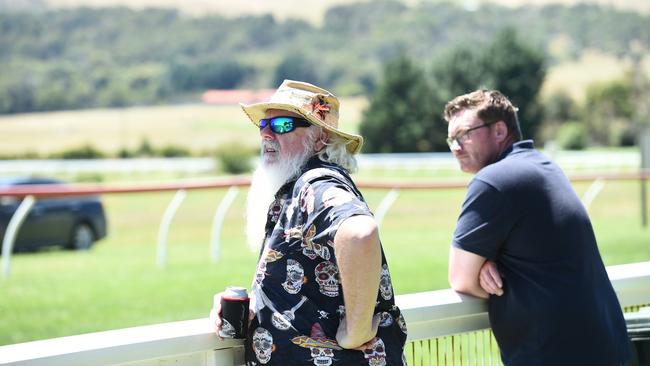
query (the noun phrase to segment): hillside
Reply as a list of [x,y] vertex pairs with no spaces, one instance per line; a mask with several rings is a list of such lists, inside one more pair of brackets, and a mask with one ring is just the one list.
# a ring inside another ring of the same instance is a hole
[[[234,15],[226,16],[207,11],[199,16],[189,16],[175,9],[141,8],[148,5],[166,5],[148,0],[137,1],[139,10],[125,7],[92,7],[53,9],[46,5],[70,6],[82,0],[0,0],[0,22],[3,30],[0,39],[0,60],[4,71],[0,83],[0,114],[88,108],[196,102],[200,93],[206,89],[273,88],[286,78],[309,81],[336,91],[341,96],[370,96],[381,80],[383,66],[403,53],[414,59],[423,69],[428,69],[451,50],[460,46],[478,50],[490,43],[496,34],[507,28],[515,30],[526,45],[542,52],[550,74],[559,69],[561,77],[550,77],[545,90],[566,89],[577,97],[586,84],[596,80],[611,80],[628,70],[631,57],[647,57],[650,49],[650,15],[583,3],[570,6],[551,5],[514,8],[468,0],[461,4],[437,1],[421,2],[336,0],[327,3],[308,0],[289,10],[289,1],[270,2],[259,0],[183,1],[178,4],[203,4],[205,9],[222,9]],[[84,4],[113,5],[125,0],[85,0]],[[269,14],[260,15],[268,9],[287,17],[283,20]],[[321,25],[306,21],[319,18],[325,12]],[[291,18],[292,11],[301,15]]]
[[[205,0],[185,0],[181,1],[173,0],[0,0],[0,9],[10,7],[41,7],[66,8],[82,6],[99,7],[124,6],[135,9],[141,9],[157,7],[177,9],[185,13],[200,16],[213,13],[228,16],[257,15],[272,13],[277,19],[298,18],[316,24],[320,24],[325,13],[330,7],[368,1],[371,0],[302,0],[298,2],[291,0],[221,0],[217,1]],[[535,6],[542,6],[554,4],[567,5],[574,5],[582,3],[610,6],[616,9],[646,14],[650,14],[650,2],[642,0],[488,0],[458,0],[450,2],[464,5],[469,8],[476,8],[479,4],[493,3],[510,7]],[[422,2],[442,2],[442,0],[401,0],[405,3],[413,5]]]

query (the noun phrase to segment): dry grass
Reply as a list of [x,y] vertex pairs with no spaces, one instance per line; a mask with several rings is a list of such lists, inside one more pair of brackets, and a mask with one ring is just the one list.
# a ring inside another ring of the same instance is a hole
[[[193,15],[200,16],[209,13],[218,13],[229,16],[236,16],[250,14],[261,14],[272,13],[277,19],[299,18],[316,24],[320,23],[324,14],[329,7],[337,5],[369,1],[370,0],[331,0],[327,1],[313,0],[302,0],[298,2],[289,0],[221,0],[217,1],[201,0],[185,0],[181,1],[171,0],[45,0],[49,4],[56,7],[70,7],[82,5],[91,6],[104,6],[121,5],[139,9],[150,7],[159,7],[176,8]],[[513,7],[535,5],[540,6],[550,4],[565,4],[570,5],[578,3],[593,3],[610,6],[620,9],[650,14],[650,2],[643,0],[492,0],[491,2]],[[473,7],[477,4],[488,2],[479,0],[455,0],[469,7]],[[401,0],[408,4],[415,4],[422,0]]]
[[[258,135],[237,105],[220,105],[193,104],[189,105],[140,107],[117,109],[104,109],[0,116],[0,136],[4,137],[0,149],[0,155],[18,154],[33,152],[44,155],[87,144],[109,154],[114,154],[121,148],[136,149],[145,138],[156,148],[168,145],[184,146],[195,153],[214,150],[222,143],[236,141],[248,146],[257,146]],[[549,68],[541,96],[547,96],[555,91],[564,89],[578,101],[583,99],[587,86],[592,83],[611,80],[620,77],[629,69],[630,63],[602,53],[586,52],[580,60],[562,63]],[[342,99],[341,122],[342,129],[351,132],[357,132],[363,110],[367,105],[366,99],[358,97]],[[643,65],[646,74],[650,76],[650,56],[646,56]]]
[[[259,139],[255,129],[238,106],[234,105],[215,106],[199,104],[192,105],[140,107],[117,109],[106,109],[44,113],[36,113],[8,116],[0,116],[0,136],[4,137],[0,149],[0,154],[10,154],[30,152],[47,154],[82,145],[87,143],[108,154],[114,154],[121,148],[133,149],[138,147],[145,138],[156,148],[168,145],[184,146],[196,153],[214,149],[221,144],[227,142],[239,142],[244,145],[256,146]],[[348,98],[342,100],[341,119],[341,126],[343,130],[355,132],[361,118],[360,114],[366,103],[364,98]]]
[[[592,51],[586,51],[579,60],[561,63],[550,67],[542,90],[542,95],[547,96],[553,92],[559,90],[565,90],[578,101],[583,100],[587,88],[591,83],[604,82],[622,77],[632,66],[630,60],[619,59],[614,56]],[[650,55],[646,55],[642,63],[642,69],[645,71],[646,75],[650,75]]]
[[201,0],[185,0],[181,1],[173,0],[47,0],[48,4],[57,7],[70,7],[82,5],[93,6],[106,6],[121,5],[139,9],[150,7],[176,8],[191,15],[200,16],[210,13],[217,13],[227,16],[256,15],[272,13],[277,19],[298,18],[316,24],[320,22],[327,9],[332,6],[343,4],[360,2],[365,0],[331,0],[327,1],[313,0],[301,0],[300,2],[283,0],[221,0],[217,1]]

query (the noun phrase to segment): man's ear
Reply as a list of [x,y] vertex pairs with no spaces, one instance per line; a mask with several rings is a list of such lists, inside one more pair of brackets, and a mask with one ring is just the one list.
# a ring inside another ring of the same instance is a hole
[[505,141],[508,135],[508,128],[505,122],[503,121],[499,121],[495,123],[495,127],[494,129],[497,142],[501,142]]
[[322,130],[316,142],[314,147],[316,152],[320,152],[326,145],[329,139],[329,132],[323,129]]

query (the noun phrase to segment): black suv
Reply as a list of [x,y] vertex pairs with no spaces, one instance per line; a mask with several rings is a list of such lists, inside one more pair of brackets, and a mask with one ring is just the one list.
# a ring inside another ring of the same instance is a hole
[[[61,245],[70,249],[89,249],[96,241],[105,237],[107,232],[107,225],[103,205],[98,196],[64,196],[66,197],[38,198],[20,228],[14,244],[14,251],[28,251],[47,246]],[[10,220],[23,198],[8,196],[0,196],[0,247]],[[65,183],[56,179],[42,178],[0,178],[0,191],[16,186],[35,185],[64,185]]]

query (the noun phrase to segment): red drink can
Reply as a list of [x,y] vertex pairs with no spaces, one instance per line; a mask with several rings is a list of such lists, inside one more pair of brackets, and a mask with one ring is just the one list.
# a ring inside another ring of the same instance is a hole
[[250,299],[245,288],[231,286],[226,288],[221,298],[221,312],[222,326],[218,334],[224,338],[234,338],[241,339],[246,338],[248,332],[249,310]]

